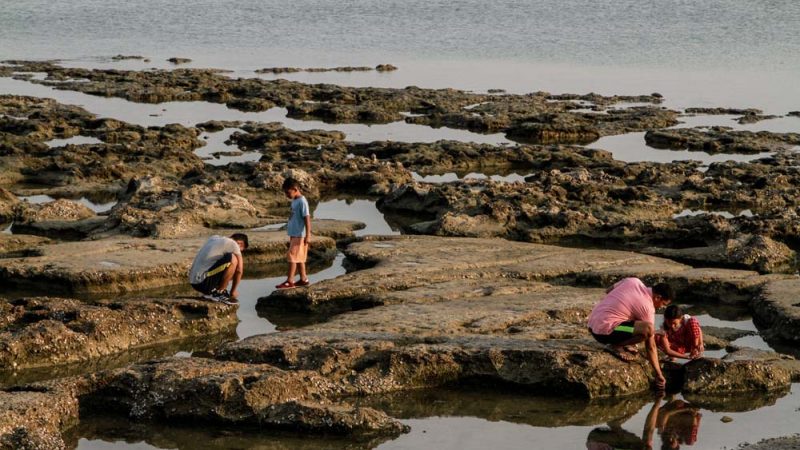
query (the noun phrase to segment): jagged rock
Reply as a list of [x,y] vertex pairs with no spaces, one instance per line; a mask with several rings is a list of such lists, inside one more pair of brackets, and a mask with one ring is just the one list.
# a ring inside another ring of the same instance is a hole
[[749,267],[753,267],[762,272],[772,272],[778,269],[787,267],[791,265],[795,262],[797,257],[794,251],[785,244],[773,240],[768,237],[759,235],[753,236],[746,235],[727,241],[727,254],[729,259],[733,262]]
[[17,210],[20,204],[20,202],[14,194],[0,186],[0,223],[6,223],[12,221],[17,215]]
[[95,212],[86,206],[80,203],[66,199],[58,199],[56,200],[27,208],[21,218],[24,222],[31,223],[49,221],[76,221],[96,216]]
[[177,65],[179,64],[183,64],[190,63],[192,60],[188,58],[174,57],[170,57],[172,58],[167,59],[167,61]]
[[707,129],[685,128],[662,130],[650,130],[645,135],[645,140],[649,146],[656,148],[701,151],[709,153],[729,153],[752,154],[775,151],[779,149],[786,149],[796,145],[800,145],[800,133],[775,133],[764,131],[759,132],[743,131],[735,131],[722,127],[711,127]]
[[62,450],[66,448],[61,433],[78,422],[79,410],[77,399],[72,396],[57,392],[51,392],[41,389],[18,389],[11,391],[0,391],[0,439],[0,449]]
[[685,382],[683,386],[683,391],[689,393],[702,393],[707,394],[740,392],[751,391],[766,392],[778,390],[785,390],[791,385],[791,377],[789,372],[781,366],[765,361],[704,358],[691,361],[685,365]]

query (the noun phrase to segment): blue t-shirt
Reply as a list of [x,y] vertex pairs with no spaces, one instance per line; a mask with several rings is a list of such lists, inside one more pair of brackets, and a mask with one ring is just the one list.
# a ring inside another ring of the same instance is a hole
[[305,226],[305,217],[310,215],[309,205],[305,197],[300,196],[292,200],[291,205],[291,215],[287,223],[287,232],[290,237],[304,237],[306,233]]

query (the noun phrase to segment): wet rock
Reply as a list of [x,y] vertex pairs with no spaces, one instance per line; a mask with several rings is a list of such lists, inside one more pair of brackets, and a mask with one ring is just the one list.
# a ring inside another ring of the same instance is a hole
[[800,291],[800,281],[795,277],[787,280],[777,280],[766,284],[760,295],[751,302],[751,307],[759,324],[763,326],[762,333],[766,338],[796,344],[800,339],[800,303],[796,294]]
[[651,130],[644,135],[647,145],[655,148],[700,151],[711,153],[755,154],[789,148],[800,144],[800,133],[775,133],[764,131],[759,132],[743,131],[733,131],[724,127],[711,127],[707,129],[687,128],[664,130]]
[[77,300],[45,297],[37,297],[3,301],[0,305],[4,318],[0,325],[0,367],[19,369],[57,365],[81,361],[85,362],[96,358],[153,344],[195,336],[203,336],[228,330],[238,322],[235,307],[201,300],[140,299],[121,302],[109,301],[87,304]]
[[29,207],[17,219],[27,223],[47,221],[76,221],[93,217],[97,214],[86,206],[80,203],[66,199],[57,199],[57,200]]
[[167,59],[167,61],[177,65],[182,64],[184,64],[192,62],[192,60],[188,58],[174,57],[170,57],[172,58]]
[[274,67],[258,69],[254,73],[264,73],[279,74],[286,73],[309,72],[360,72],[373,71],[373,70],[381,72],[397,70],[398,69],[390,64],[381,64],[375,67],[361,66],[345,66],[325,68],[321,67],[304,68],[294,67]]
[[16,217],[20,202],[14,194],[0,186],[0,222],[3,223],[11,222]]
[[753,444],[744,444],[739,448],[742,450],[795,450],[800,448],[800,435],[794,435],[792,436],[788,436],[777,438],[765,439]]
[[692,107],[684,109],[687,114],[716,115],[739,115],[743,116],[754,115],[759,115],[763,113],[761,109],[751,108],[744,109],[742,108],[722,108],[718,107],[714,108],[702,107]]
[[395,71],[399,68],[391,64],[380,64],[375,67],[376,71],[380,72],[384,72]]
[[78,420],[79,412],[77,399],[70,395],[38,389],[16,389],[11,391],[0,391],[0,439],[0,448],[7,449],[50,449],[59,450],[67,448],[62,438],[62,432],[76,424]]
[[774,119],[780,117],[775,115],[769,115],[751,114],[749,115],[745,115],[737,119],[738,124],[750,124],[759,122],[765,120],[769,120]]
[[713,349],[709,344],[709,337],[713,337],[717,340],[716,349],[724,349],[727,345],[729,343],[743,337],[757,334],[756,332],[727,327],[706,326],[702,326],[702,329],[704,337],[705,345],[707,349]]
[[115,61],[132,60],[142,60],[146,59],[145,57],[137,55],[128,55],[118,54],[116,55],[111,57],[111,60]]
[[138,420],[164,418],[177,422],[181,421],[257,425],[261,428],[304,432],[364,436],[374,435],[395,436],[408,431],[408,427],[371,408],[358,408],[342,403],[333,403],[327,398],[338,394],[338,388],[316,373],[305,371],[286,371],[267,365],[255,365],[196,358],[175,358],[166,360],[136,365],[103,376],[108,380],[103,387],[92,393],[86,403],[119,409]]
[[800,111],[790,111],[787,115],[789,116],[800,117]]
[[778,390],[784,390],[791,385],[791,375],[785,368],[767,361],[739,360],[723,360],[711,358],[705,358],[691,361],[685,365],[685,380],[683,391],[689,393],[699,393],[708,394],[753,391],[766,392]]
[[723,416],[720,420],[725,423],[729,423],[733,421],[733,420],[734,419],[729,416]]
[[[205,241],[207,237],[178,239],[146,239],[114,238],[92,241],[72,242],[49,245],[38,248],[37,255],[0,259],[0,280],[4,285],[27,289],[31,292],[64,293],[97,293],[126,292],[186,282],[186,274],[197,251]],[[284,260],[287,242],[285,232],[249,232],[250,246],[244,255],[246,264]],[[312,241],[311,258],[327,259],[335,255],[335,241],[321,236]],[[220,234],[229,235],[233,230],[223,230]]]
[[761,235],[740,235],[723,243],[706,247],[695,247],[678,249],[662,248],[648,248],[643,251],[650,254],[672,258],[692,263],[711,264],[720,266],[750,269],[765,273],[787,271],[792,268],[796,260],[796,253],[785,244]]
[[[80,83],[67,81],[58,83],[57,88],[78,90],[86,93],[121,97],[135,101],[150,102],[205,100],[222,103],[231,107],[248,111],[264,110],[276,106],[286,107],[293,118],[313,117],[331,122],[384,123],[406,119],[401,113],[409,112],[418,116],[407,118],[411,122],[490,131],[508,131],[525,128],[520,124],[533,122],[541,124],[541,130],[512,133],[530,137],[535,134],[551,140],[563,137],[572,141],[587,138],[581,123],[597,123],[600,135],[616,134],[630,130],[641,130],[674,124],[676,112],[638,107],[610,110],[605,114],[586,115],[569,113],[574,109],[581,109],[577,101],[589,102],[600,108],[620,102],[639,102],[658,103],[663,99],[653,96],[603,96],[596,94],[579,95],[575,94],[555,95],[540,92],[526,95],[504,95],[478,94],[448,89],[435,90],[410,87],[403,89],[345,87],[319,84],[312,85],[284,80],[244,79],[235,80],[221,75],[219,71],[202,69],[156,70],[144,72],[126,71],[102,71],[61,67],[49,62],[33,62],[13,61],[17,72],[44,71],[49,75],[85,79]],[[271,73],[300,71],[297,67],[264,69]],[[386,64],[362,69],[386,71],[394,67]],[[46,80],[30,80],[42,84],[53,83]],[[464,108],[478,104],[483,105],[473,109]],[[339,70],[355,70],[361,68],[342,68]]]

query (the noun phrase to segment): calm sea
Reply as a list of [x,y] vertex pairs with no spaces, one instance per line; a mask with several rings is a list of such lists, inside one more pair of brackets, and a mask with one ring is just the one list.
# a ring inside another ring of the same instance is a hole
[[153,58],[151,63],[128,62],[115,67],[140,68],[163,65],[168,56],[192,57],[194,66],[222,67],[244,72],[267,66],[370,65],[385,62],[397,64],[402,70],[392,74],[298,74],[295,79],[362,85],[448,87],[468,89],[504,88],[516,92],[543,90],[558,92],[645,93],[660,91],[676,106],[757,106],[780,114],[800,107],[800,0],[454,0],[68,0],[0,0],[0,58],[63,58],[76,65],[103,65],[96,57],[135,53]]

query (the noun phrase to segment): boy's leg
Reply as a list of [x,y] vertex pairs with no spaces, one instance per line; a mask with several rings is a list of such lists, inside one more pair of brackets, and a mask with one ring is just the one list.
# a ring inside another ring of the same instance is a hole
[[228,285],[232,280],[234,275],[237,268],[238,262],[237,258],[230,258],[230,262],[228,266],[225,270],[223,274],[217,287],[217,290],[221,291],[225,291]]
[[297,266],[301,281],[307,281],[308,279],[306,271],[306,264],[304,263],[298,263]]
[[292,282],[294,281],[297,263],[290,262],[289,265],[288,273],[287,278],[288,281]]

